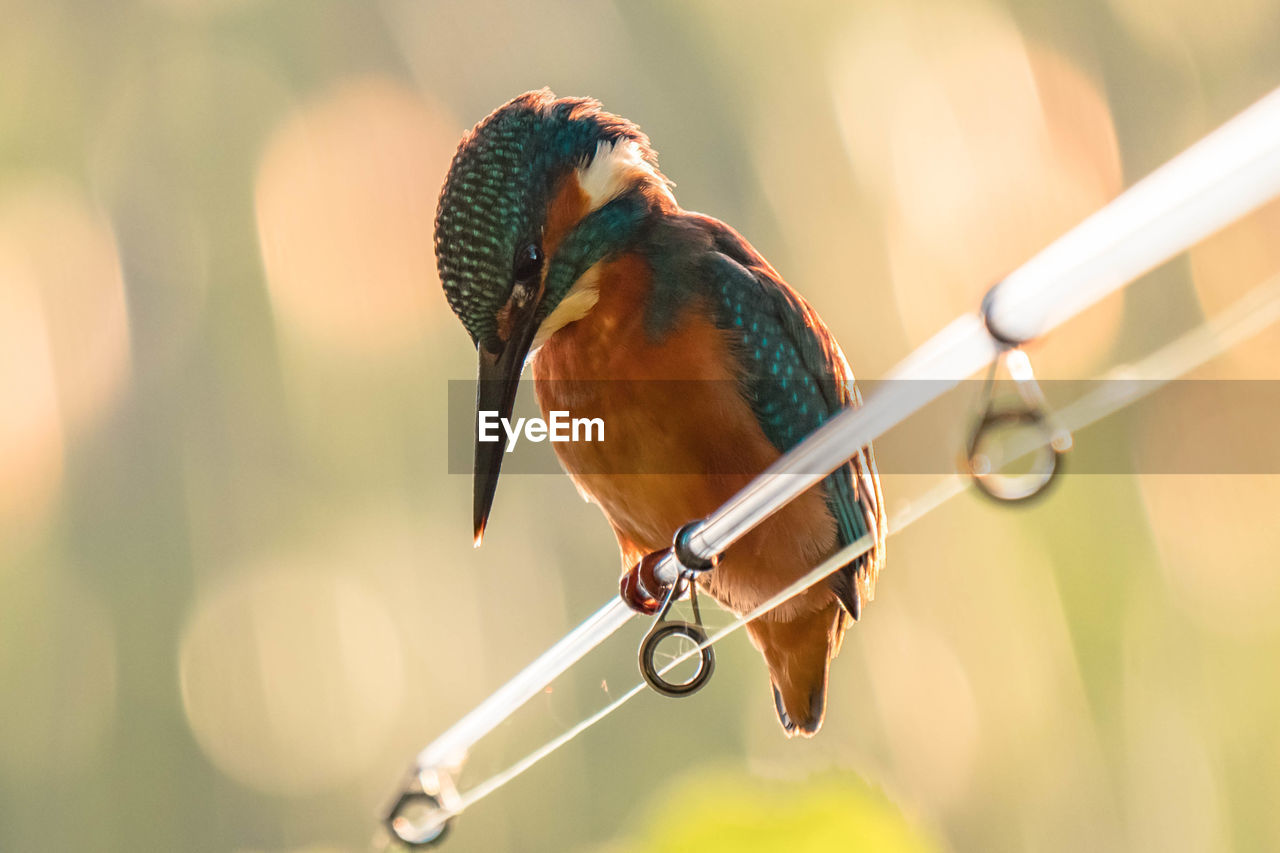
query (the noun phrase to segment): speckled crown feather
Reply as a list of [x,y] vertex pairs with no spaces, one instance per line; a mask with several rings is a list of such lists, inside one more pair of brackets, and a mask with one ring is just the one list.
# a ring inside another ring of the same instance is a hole
[[558,98],[548,89],[527,92],[502,105],[462,137],[442,191],[435,224],[435,247],[438,270],[449,303],[477,344],[497,333],[496,314],[507,299],[512,285],[512,267],[516,250],[537,238],[557,179],[569,169],[588,165],[601,142],[635,141],[649,162],[657,164],[647,137],[632,122],[604,111],[597,100],[585,98]]

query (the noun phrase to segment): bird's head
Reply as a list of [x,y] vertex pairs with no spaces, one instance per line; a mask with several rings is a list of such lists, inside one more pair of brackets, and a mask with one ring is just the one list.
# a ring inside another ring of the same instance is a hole
[[[534,345],[591,309],[595,292],[585,289],[574,292],[589,267],[633,241],[650,212],[674,202],[647,138],[634,123],[604,111],[595,99],[558,98],[545,89],[524,94],[498,108],[462,138],[442,191],[436,221],[435,246],[438,269],[449,304],[471,336],[479,355],[478,409],[510,417],[524,363]],[[483,533],[499,475],[504,444],[476,442],[474,524],[477,546]]]

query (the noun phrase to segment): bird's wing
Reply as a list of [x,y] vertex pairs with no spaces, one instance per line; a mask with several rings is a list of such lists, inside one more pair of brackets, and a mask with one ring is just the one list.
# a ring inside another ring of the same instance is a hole
[[[841,409],[862,404],[851,371],[836,341],[816,313],[741,236],[728,226],[708,217],[699,217],[712,234],[714,249],[707,257],[708,277],[718,325],[729,333],[738,350],[743,369],[743,385],[755,415],[768,440],[784,453]],[[869,598],[883,557],[886,528],[881,491],[870,446],[825,479],[828,505],[836,521],[840,543],[844,546],[871,532],[876,543],[871,552],[831,579],[831,585],[855,619],[860,603],[854,584]]]

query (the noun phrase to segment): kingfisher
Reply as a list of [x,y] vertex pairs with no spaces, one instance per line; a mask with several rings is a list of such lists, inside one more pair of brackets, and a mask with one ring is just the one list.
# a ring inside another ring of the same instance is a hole
[[[509,419],[524,366],[530,364],[542,414],[567,410],[602,419],[606,440],[553,443],[557,457],[584,497],[601,508],[618,541],[624,575],[646,556],[670,546],[676,530],[711,513],[779,457],[842,408],[861,405],[849,366],[834,338],[812,308],[742,236],[722,221],[680,208],[647,137],[636,124],[606,111],[595,98],[557,97],[545,87],[507,101],[463,135],[441,193],[435,227],[436,262],[446,297],[478,351],[477,409]],[[776,714],[787,737],[816,735],[825,715],[829,664],[873,589],[884,559],[887,524],[871,446],[735,542],[696,583],[735,615],[748,612],[845,545],[871,534],[873,547],[821,583],[747,624],[747,633],[767,664]],[[502,442],[481,442],[477,433],[474,476],[474,536],[478,548],[488,521],[505,448]]]

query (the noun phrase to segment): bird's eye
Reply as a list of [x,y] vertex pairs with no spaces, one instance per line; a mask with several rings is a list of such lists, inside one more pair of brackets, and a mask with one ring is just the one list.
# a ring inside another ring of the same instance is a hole
[[513,274],[515,283],[527,283],[536,279],[541,270],[543,262],[543,255],[540,247],[535,244],[528,244],[519,250],[516,255],[513,267]]

